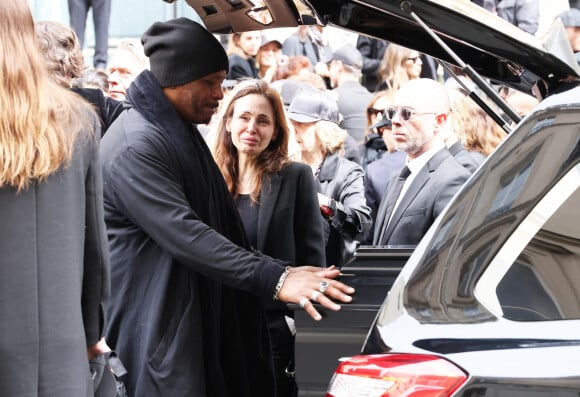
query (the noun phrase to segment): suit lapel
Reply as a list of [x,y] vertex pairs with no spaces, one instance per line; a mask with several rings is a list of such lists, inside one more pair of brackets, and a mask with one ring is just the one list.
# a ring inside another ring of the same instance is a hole
[[262,182],[260,201],[260,209],[258,219],[258,224],[257,249],[262,251],[265,243],[273,213],[279,195],[282,179],[283,179],[279,173],[265,174],[262,180]]
[[435,154],[419,172],[415,177],[395,211],[391,220],[388,224],[383,239],[387,242],[404,213],[431,177],[431,175],[437,168],[442,161],[450,155],[448,149],[442,149]]
[[382,197],[377,214],[376,219],[381,224],[375,225],[374,244],[382,244],[381,241],[384,241],[384,236],[386,231],[387,221],[387,203],[391,200],[392,196],[392,189],[389,188],[395,183],[396,183],[397,175],[394,175],[389,181],[386,187],[385,192]]
[[390,222],[388,223],[384,238],[386,242],[390,237],[395,227],[400,220],[403,214],[429,179],[430,177],[430,172],[427,167],[423,167],[414,179],[402,198],[402,199],[395,211]]

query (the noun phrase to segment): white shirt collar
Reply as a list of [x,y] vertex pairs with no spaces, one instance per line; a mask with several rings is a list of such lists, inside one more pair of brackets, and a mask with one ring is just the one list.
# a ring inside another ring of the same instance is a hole
[[410,161],[406,164],[410,170],[412,175],[416,175],[427,163],[435,154],[445,147],[444,143],[438,139],[435,139],[431,147],[425,152],[418,157]]

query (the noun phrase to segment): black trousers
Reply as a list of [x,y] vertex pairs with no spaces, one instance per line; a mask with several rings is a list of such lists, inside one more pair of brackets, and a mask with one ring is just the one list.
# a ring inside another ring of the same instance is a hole
[[267,311],[268,326],[274,363],[277,397],[297,397],[298,393],[298,389],[294,375],[295,367],[295,337],[291,332],[285,319],[285,314],[293,316],[291,311],[286,313],[275,311]]

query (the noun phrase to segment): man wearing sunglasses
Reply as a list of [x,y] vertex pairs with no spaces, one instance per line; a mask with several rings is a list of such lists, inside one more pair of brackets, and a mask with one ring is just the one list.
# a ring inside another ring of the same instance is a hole
[[406,153],[406,164],[400,174],[390,179],[378,210],[374,234],[373,245],[417,245],[435,219],[442,211],[448,202],[468,178],[471,174],[453,158],[445,146],[439,135],[446,125],[450,108],[449,99],[445,88],[439,83],[431,79],[414,79],[404,84],[395,95],[392,106],[386,108],[386,117],[392,121],[392,129],[396,149]]

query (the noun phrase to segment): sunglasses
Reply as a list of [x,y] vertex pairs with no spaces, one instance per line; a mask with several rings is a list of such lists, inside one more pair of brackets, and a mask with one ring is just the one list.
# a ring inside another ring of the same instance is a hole
[[367,114],[372,117],[372,116],[376,116],[384,113],[384,109],[368,108],[367,109]]
[[418,115],[437,114],[434,112],[419,112],[416,110],[409,107],[391,107],[386,108],[386,115],[387,119],[392,120],[398,114],[400,114],[401,119],[405,121],[409,120],[413,117]]
[[406,58],[406,62],[407,60],[411,60],[414,64],[415,63],[419,60],[420,60],[420,56],[415,56],[417,57],[410,57]]

